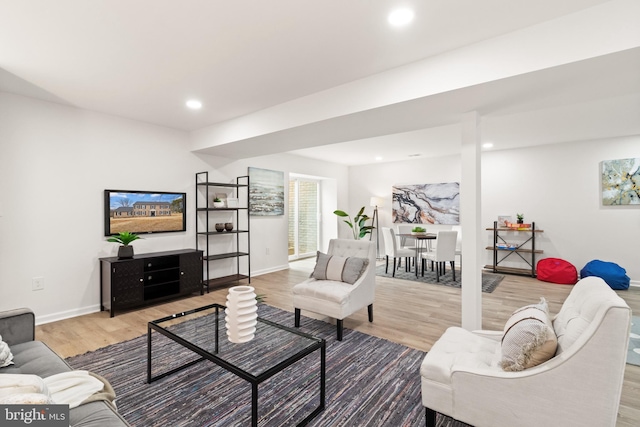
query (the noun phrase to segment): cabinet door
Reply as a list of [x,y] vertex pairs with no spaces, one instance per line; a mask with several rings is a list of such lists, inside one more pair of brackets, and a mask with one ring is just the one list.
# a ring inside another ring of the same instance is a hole
[[118,262],[111,265],[112,302],[114,306],[121,307],[139,304],[144,301],[144,290],[143,281],[144,273],[143,271],[144,267],[143,260],[133,260],[124,262]]
[[180,255],[180,293],[185,293],[202,292],[202,252],[201,251]]

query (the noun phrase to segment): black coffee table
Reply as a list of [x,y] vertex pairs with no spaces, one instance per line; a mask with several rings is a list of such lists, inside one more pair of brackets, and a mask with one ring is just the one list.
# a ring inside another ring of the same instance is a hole
[[[245,343],[235,344],[228,341],[226,332],[224,306],[217,304],[213,304],[148,322],[148,336],[147,379],[149,383],[175,373],[203,360],[208,360],[218,365],[251,383],[252,389],[252,426],[257,426],[258,418],[258,385],[293,364],[318,350],[320,354],[320,402],[316,409],[297,425],[305,425],[325,408],[325,380],[326,346],[325,340],[298,331],[258,317],[257,328],[254,339]],[[166,371],[152,376],[152,365],[153,331],[161,334],[201,356],[184,364],[173,366]]]

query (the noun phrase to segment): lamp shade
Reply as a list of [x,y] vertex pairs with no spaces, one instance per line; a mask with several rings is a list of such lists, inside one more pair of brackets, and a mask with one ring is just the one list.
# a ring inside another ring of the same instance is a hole
[[370,206],[375,206],[379,207],[383,206],[383,199],[379,197],[371,197],[370,200]]

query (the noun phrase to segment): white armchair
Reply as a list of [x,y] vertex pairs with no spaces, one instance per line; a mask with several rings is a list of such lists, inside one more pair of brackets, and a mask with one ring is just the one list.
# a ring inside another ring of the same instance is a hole
[[337,339],[341,342],[343,335],[343,319],[364,307],[368,307],[368,316],[369,322],[373,322],[373,304],[375,297],[375,281],[376,247],[374,242],[361,240],[333,239],[329,244],[327,255],[342,257],[354,257],[368,259],[368,264],[365,270],[356,281],[352,284],[337,280],[319,280],[312,277],[293,287],[293,303],[295,311],[295,326],[299,328],[301,309],[335,318],[337,322]]
[[615,426],[622,387],[630,327],[631,311],[626,303],[599,277],[588,277],[577,282],[553,321],[553,329],[557,336],[558,346],[555,356],[543,363],[517,372],[505,372],[498,365],[501,355],[502,332],[482,331],[472,332],[456,327],[449,328],[426,355],[420,369],[422,401],[426,409],[426,426],[435,426],[435,413],[439,412],[460,421],[479,427],[520,426]]

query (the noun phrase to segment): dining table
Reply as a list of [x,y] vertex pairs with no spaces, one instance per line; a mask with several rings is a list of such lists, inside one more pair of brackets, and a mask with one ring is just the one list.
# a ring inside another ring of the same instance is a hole
[[431,240],[437,240],[437,234],[424,232],[425,233],[415,233],[401,233],[397,234],[403,244],[407,239],[412,238],[416,240],[415,249],[415,257],[414,261],[416,278],[418,275],[418,268],[420,260],[420,253],[424,251],[427,247],[427,243]]

